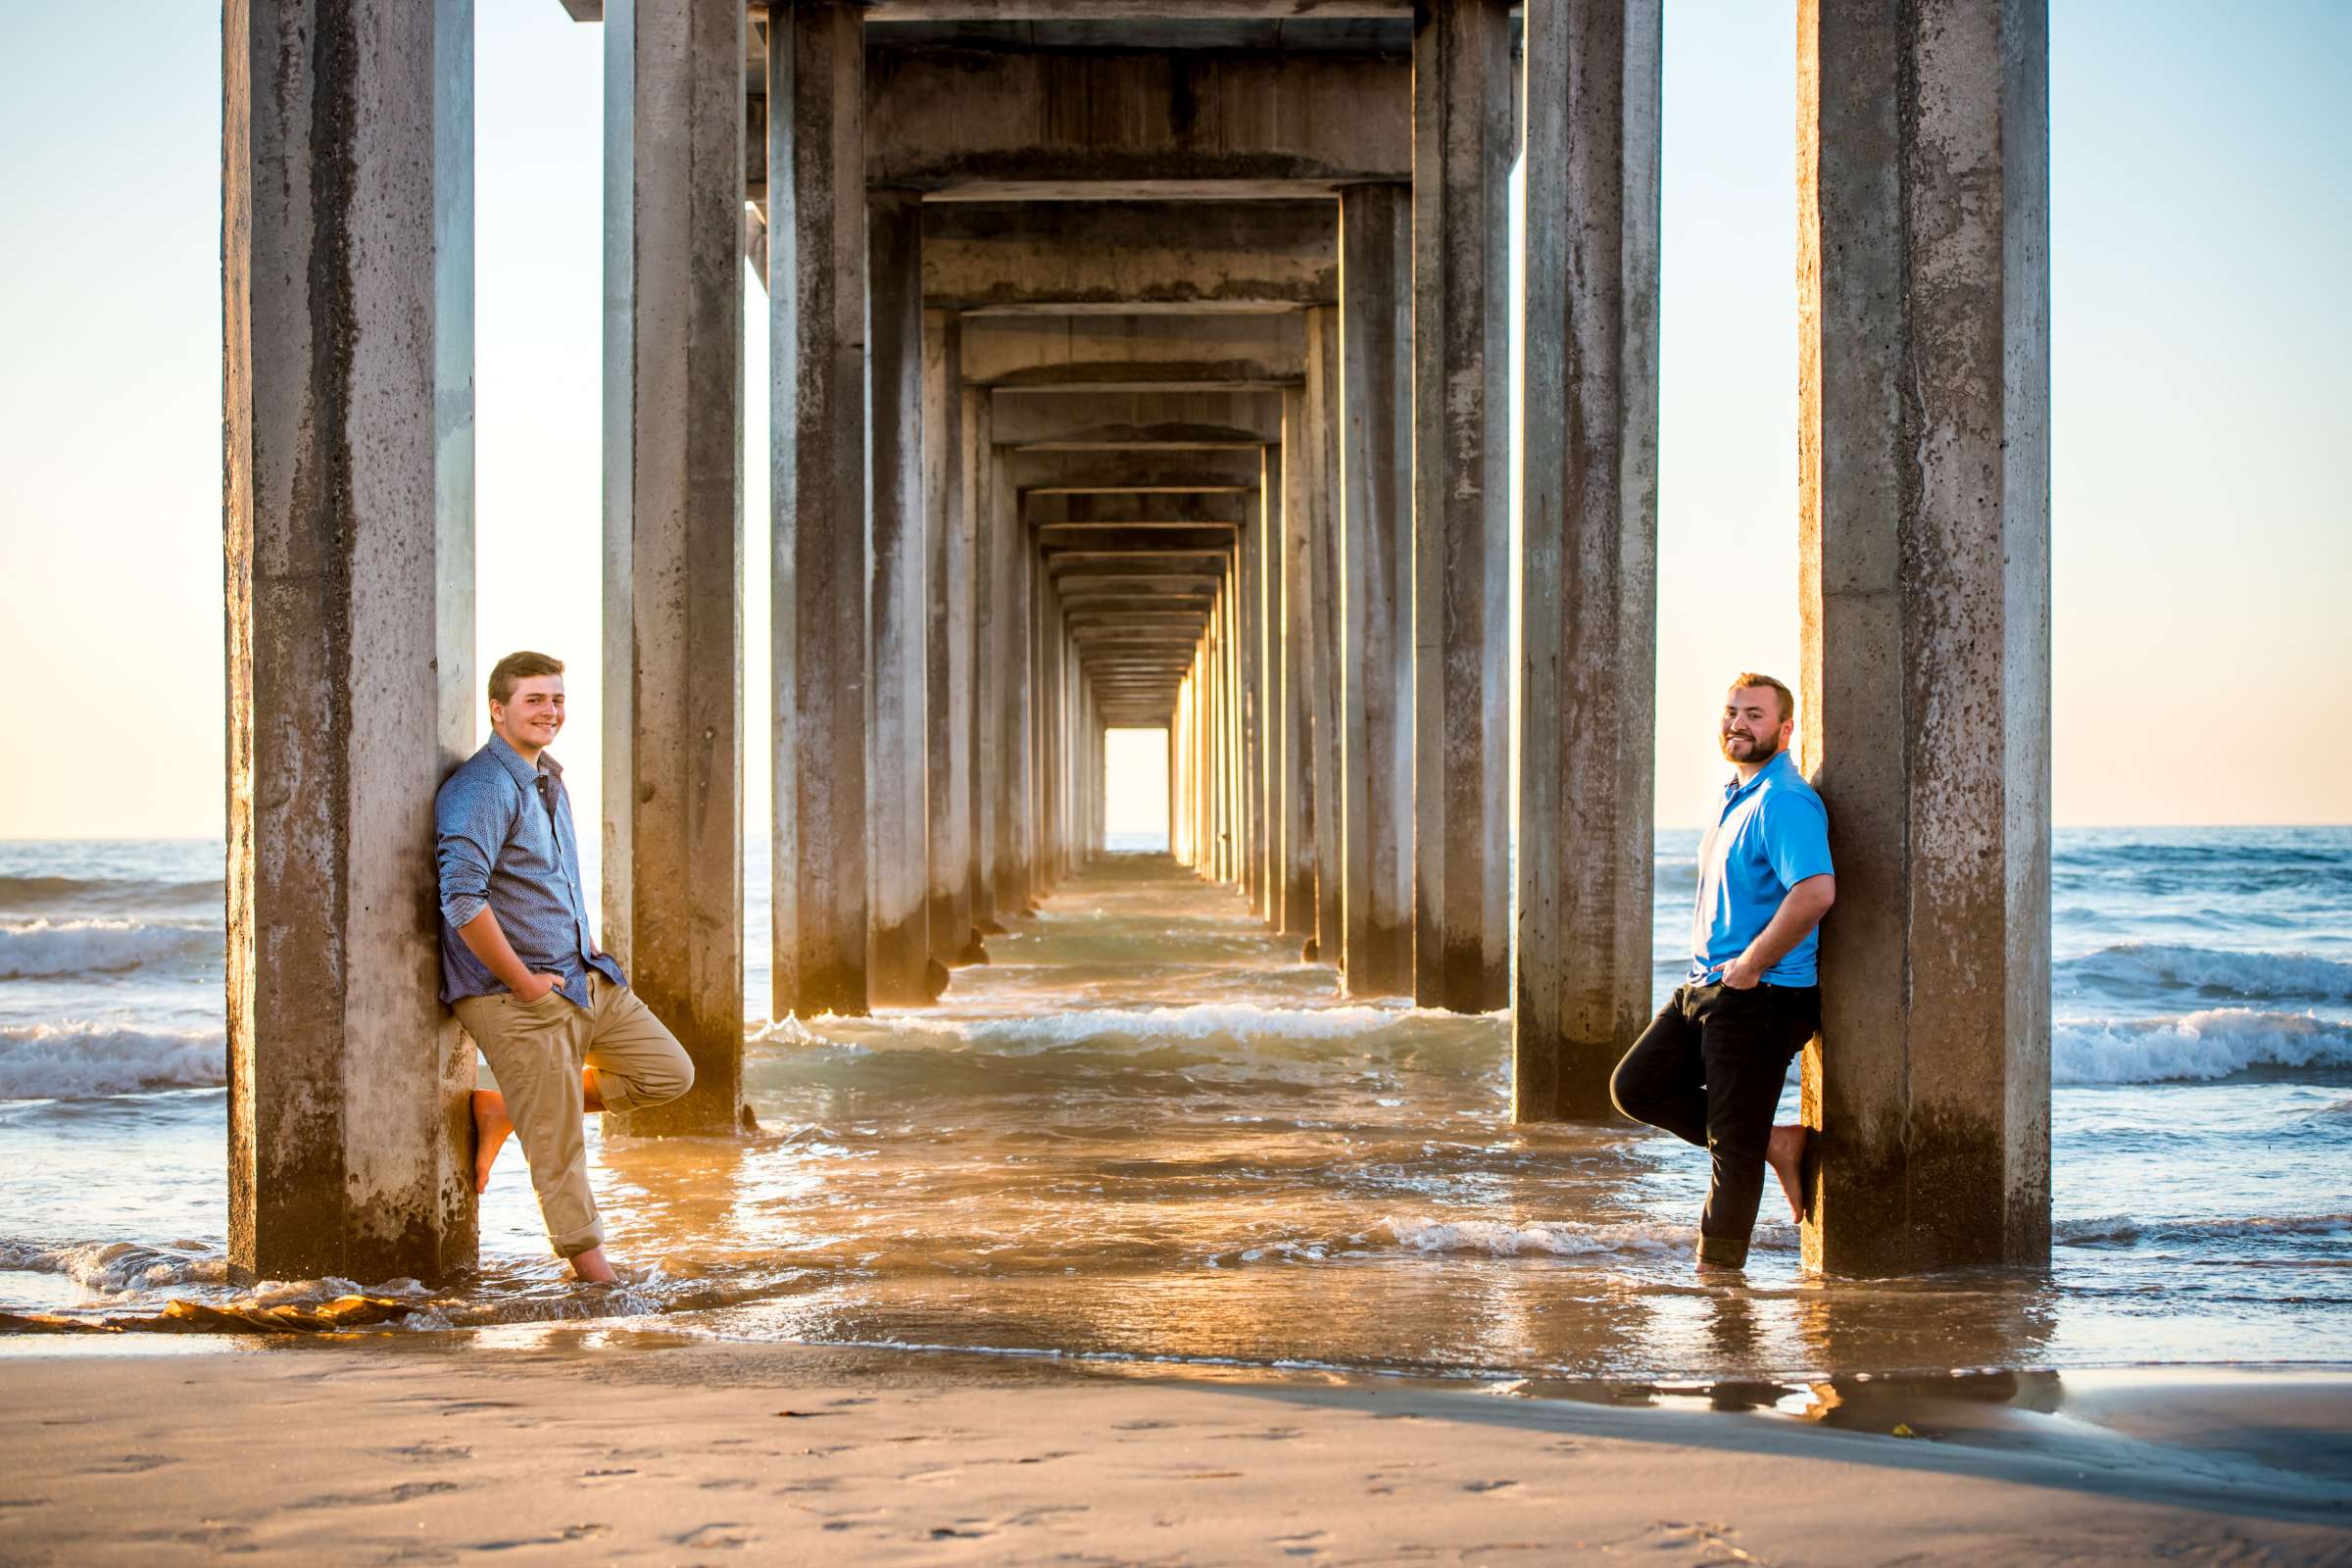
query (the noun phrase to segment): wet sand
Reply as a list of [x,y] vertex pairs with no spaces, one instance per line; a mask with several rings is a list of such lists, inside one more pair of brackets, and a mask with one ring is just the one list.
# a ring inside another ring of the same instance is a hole
[[1630,1558],[1656,1563],[2352,1562],[2352,1378],[2341,1374],[2106,1374],[1677,1391],[1592,1385],[1436,1385],[1320,1376],[1219,1375],[805,1347],[691,1342],[659,1332],[578,1329],[468,1340],[209,1344],[194,1353],[110,1343],[11,1347],[0,1366],[0,1562],[442,1561],[999,1563],[1501,1562]]

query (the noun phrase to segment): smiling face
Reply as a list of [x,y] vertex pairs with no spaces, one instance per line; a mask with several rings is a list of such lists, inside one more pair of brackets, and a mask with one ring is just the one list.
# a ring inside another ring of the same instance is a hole
[[1732,687],[1727,697],[1718,733],[1723,757],[1737,765],[1752,768],[1766,763],[1789,741],[1794,715],[1784,712],[1779,693],[1770,686]]
[[493,729],[524,759],[533,760],[553,742],[564,722],[564,686],[562,674],[541,674],[518,679],[505,702],[491,701],[489,709]]

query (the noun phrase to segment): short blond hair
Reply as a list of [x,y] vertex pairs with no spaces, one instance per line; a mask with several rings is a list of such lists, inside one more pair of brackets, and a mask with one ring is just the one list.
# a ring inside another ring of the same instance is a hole
[[503,706],[511,699],[517,682],[537,676],[564,674],[564,662],[548,655],[525,650],[508,654],[493,666],[488,683],[489,702]]
[[1777,694],[1780,707],[1780,721],[1786,722],[1793,718],[1795,705],[1793,694],[1784,682],[1769,675],[1753,671],[1742,671],[1736,676],[1731,684],[1733,690],[1756,687],[1768,687]]

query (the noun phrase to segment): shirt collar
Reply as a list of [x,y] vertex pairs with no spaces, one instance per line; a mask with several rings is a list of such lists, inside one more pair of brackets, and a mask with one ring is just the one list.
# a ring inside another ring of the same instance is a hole
[[1724,795],[1727,805],[1754,791],[1778,770],[1793,766],[1788,751],[1785,748],[1779,752],[1747,781],[1742,783],[1736,773],[1726,782]]
[[561,764],[548,753],[542,752],[537,769],[523,760],[514,749],[494,731],[484,749],[492,754],[518,784],[526,788],[535,787],[537,777],[543,772],[560,780],[563,770]]

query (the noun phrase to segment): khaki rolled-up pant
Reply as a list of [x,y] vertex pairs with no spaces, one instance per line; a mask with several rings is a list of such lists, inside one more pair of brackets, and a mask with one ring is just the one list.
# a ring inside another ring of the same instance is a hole
[[524,1003],[510,993],[462,999],[453,1007],[491,1066],[529,1168],[555,1251],[567,1259],[602,1244],[605,1235],[589,1183],[584,1126],[582,1066],[595,1067],[599,1095],[607,1110],[642,1109],[665,1103],[687,1093],[694,1081],[693,1063],[674,1037],[630,989],[589,972],[590,1007],[582,1008],[553,990],[536,1002]]

